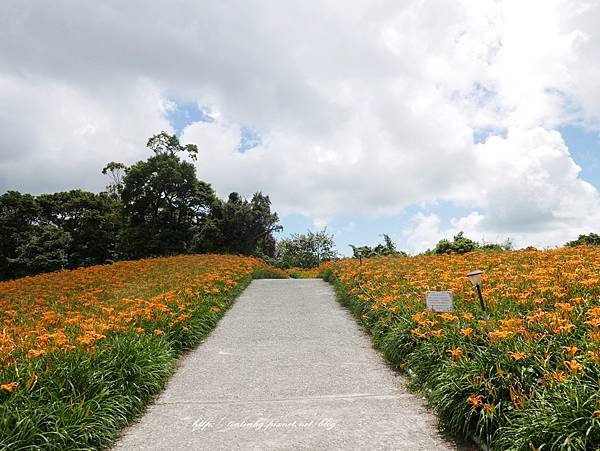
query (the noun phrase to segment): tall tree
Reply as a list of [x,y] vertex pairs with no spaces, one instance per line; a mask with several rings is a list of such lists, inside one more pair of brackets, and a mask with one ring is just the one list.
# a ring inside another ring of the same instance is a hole
[[374,247],[364,246],[356,246],[351,244],[349,245],[353,251],[353,257],[356,258],[362,257],[367,258],[383,256],[408,256],[405,252],[397,250],[395,244],[389,235],[383,233],[384,242],[379,244]]
[[34,197],[28,194],[22,194],[16,191],[9,191],[0,196],[0,279],[5,279],[15,277],[21,274],[17,274],[15,267],[10,261],[17,257],[17,249],[19,245],[27,239],[27,235],[35,228],[40,213],[40,209]]
[[567,242],[566,245],[572,247],[582,245],[596,246],[600,246],[600,235],[594,233],[590,233],[586,235],[581,233],[578,238],[575,240]]
[[119,162],[111,161],[102,169],[102,174],[107,175],[110,179],[110,183],[106,187],[108,193],[113,197],[120,198],[123,188],[123,179],[127,168],[124,164]]
[[123,189],[121,195],[123,204],[125,225],[120,238],[122,249],[126,257],[135,258],[156,255],[165,255],[189,252],[194,228],[198,226],[208,214],[210,205],[214,204],[216,197],[210,185],[197,179],[194,165],[183,160],[176,154],[186,152],[193,156],[198,152],[195,145],[182,146],[175,135],[169,135],[163,132],[150,138],[147,145],[155,154],[147,160],[138,162],[128,169],[123,179]]
[[228,201],[215,200],[211,206],[210,213],[206,221],[198,229],[194,239],[194,250],[202,252],[221,252],[249,255],[274,256],[274,243],[273,232],[281,230],[276,212],[271,212],[271,203],[269,197],[259,192],[255,193],[250,201],[241,197],[238,193],[234,192],[229,195]]
[[286,268],[294,267],[307,268],[313,268],[319,266],[320,262],[331,260],[337,257],[334,247],[333,235],[328,235],[325,228],[321,231],[316,233],[309,231],[305,234],[292,234],[290,238],[281,239],[277,244],[276,257],[276,261],[279,266]]
[[40,220],[44,223],[54,225],[70,235],[71,239],[68,250],[68,267],[74,267],[105,263],[116,259],[116,238],[121,226],[121,203],[117,198],[105,193],[96,194],[80,190],[72,190],[72,191],[41,195],[36,198],[41,210]]
[[16,249],[16,257],[9,260],[16,276],[21,276],[59,270],[66,268],[69,262],[68,255],[69,248],[72,241],[70,234],[51,224],[37,226],[23,235]]

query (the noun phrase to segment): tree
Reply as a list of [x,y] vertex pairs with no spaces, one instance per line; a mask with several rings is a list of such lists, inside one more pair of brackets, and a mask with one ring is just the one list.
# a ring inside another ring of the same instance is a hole
[[332,260],[337,257],[334,247],[333,235],[328,235],[325,228],[321,231],[316,233],[309,231],[305,234],[292,234],[290,238],[285,238],[277,242],[276,251],[276,264],[281,267],[286,268],[296,267],[305,268],[313,268],[318,266],[324,261]]
[[433,252],[438,255],[449,253],[454,253],[461,254],[465,253],[470,252],[478,248],[478,243],[464,236],[464,234],[462,231],[455,235],[452,242],[448,241],[447,239],[443,239],[438,242]]
[[350,245],[353,251],[353,257],[356,258],[362,257],[363,258],[369,258],[381,256],[408,256],[405,252],[397,250],[395,244],[389,235],[383,234],[384,242],[379,244],[374,247],[370,247],[365,245],[361,246]]
[[162,132],[148,139],[147,146],[154,152],[152,156],[129,167],[114,161],[108,163],[101,172],[111,179],[106,191],[99,194],[78,190],[33,196],[11,190],[0,196],[0,280],[46,271],[104,263],[123,258],[127,259],[201,251],[226,252],[271,257],[275,255],[276,244],[272,233],[281,230],[276,212],[272,212],[270,198],[258,191],[249,201],[232,192],[227,202],[219,200],[209,184],[198,180],[194,165],[181,159],[182,151],[195,161],[198,150],[194,144],[182,145],[176,136]]
[[425,254],[434,254],[439,255],[453,253],[462,254],[474,251],[495,252],[509,251],[513,249],[512,241],[508,238],[502,243],[486,243],[484,242],[481,244],[464,236],[462,231],[455,235],[452,242],[444,238],[438,242],[433,250],[426,251]]
[[123,188],[123,180],[127,167],[123,163],[111,161],[102,169],[102,174],[110,176],[111,182],[106,187],[108,193],[113,197],[120,198]]
[[40,211],[40,209],[34,197],[28,194],[22,194],[16,191],[9,191],[0,196],[0,279],[6,279],[18,276],[16,266],[10,261],[17,257],[17,248],[36,225]]
[[238,193],[232,192],[226,202],[216,199],[211,206],[209,215],[197,230],[194,239],[194,250],[201,252],[221,252],[248,255],[273,256],[275,251],[273,233],[281,230],[276,212],[271,212],[269,197],[259,192],[255,193],[250,201],[241,197]]
[[600,246],[600,235],[593,233],[586,235],[581,233],[577,239],[566,243],[566,245],[572,247],[582,245],[596,246]]
[[24,233],[20,242],[16,249],[16,256],[9,261],[14,267],[15,275],[19,276],[59,270],[64,269],[68,263],[68,250],[72,240],[70,234],[51,224],[37,226],[28,232]]
[[174,156],[180,152],[187,152],[191,159],[196,160],[198,151],[197,146],[194,144],[181,145],[176,135],[170,135],[163,131],[162,132],[150,138],[147,143],[147,147],[151,149],[156,155],[161,155]]
[[72,190],[72,191],[41,195],[36,198],[41,211],[40,218],[41,223],[54,225],[70,235],[71,239],[68,251],[68,267],[72,268],[82,266],[105,263],[116,259],[116,238],[121,226],[121,203],[118,199],[106,193],[96,194],[80,190]]
[[184,253],[190,250],[194,230],[208,215],[210,206],[215,202],[216,198],[210,184],[197,180],[195,168],[191,163],[181,160],[176,153],[184,151],[193,156],[197,151],[196,146],[192,145],[181,146],[176,136],[162,133],[149,139],[148,146],[155,154],[147,160],[138,162],[128,169],[123,179],[123,189],[121,194],[124,216],[124,228],[120,238],[121,249],[128,258]]

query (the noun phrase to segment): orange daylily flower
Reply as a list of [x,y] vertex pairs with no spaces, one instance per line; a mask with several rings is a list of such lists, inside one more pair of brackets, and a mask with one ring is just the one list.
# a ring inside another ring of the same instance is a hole
[[525,353],[519,351],[515,351],[513,352],[508,352],[508,354],[513,360],[518,361],[523,359],[526,355]]
[[463,355],[463,352],[461,348],[453,347],[455,348],[448,349],[448,353],[451,355],[452,359],[456,359]]
[[9,393],[13,392],[18,386],[19,384],[19,382],[12,382],[8,383],[2,384],[0,386],[0,389],[8,392]]

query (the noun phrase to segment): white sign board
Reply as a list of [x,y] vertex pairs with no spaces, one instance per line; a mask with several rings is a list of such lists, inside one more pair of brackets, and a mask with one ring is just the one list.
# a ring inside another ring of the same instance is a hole
[[437,312],[453,312],[453,295],[451,291],[428,291],[426,294],[426,304],[428,309],[431,309]]

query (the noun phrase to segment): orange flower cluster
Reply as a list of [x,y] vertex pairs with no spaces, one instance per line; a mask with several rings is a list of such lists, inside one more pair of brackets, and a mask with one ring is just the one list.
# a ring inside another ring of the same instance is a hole
[[[0,283],[0,365],[13,364],[20,359],[35,359],[55,350],[93,350],[95,344],[110,332],[132,330],[139,333],[146,332],[145,327],[160,324],[162,328],[154,327],[147,332],[160,335],[173,328],[185,328],[191,312],[208,297],[218,297],[237,287],[243,280],[248,280],[254,270],[266,266],[261,260],[245,257],[217,255],[188,255],[182,256],[131,261],[47,274]],[[1,385],[1,389],[9,392],[17,388],[9,382]],[[217,314],[221,308],[215,306],[212,313]]]
[[[487,348],[504,357],[498,364],[496,378],[505,379],[511,388],[511,399],[516,408],[523,406],[525,397],[534,397],[536,392],[530,384],[526,396],[514,378],[515,374],[532,374],[528,383],[546,385],[586,378],[586,384],[597,384],[600,361],[600,251],[593,247],[567,247],[553,250],[529,250],[490,253],[476,252],[460,255],[424,256],[401,258],[383,257],[363,260],[349,259],[323,264],[320,269],[331,274],[335,281],[349,297],[363,304],[362,319],[372,321],[380,331],[397,323],[410,325],[410,335],[415,342],[435,341],[450,360],[457,365]],[[448,289],[454,293],[454,313],[435,313],[425,308],[425,292]],[[484,270],[482,291],[490,312],[490,330],[488,334],[477,295],[466,274],[473,269]],[[484,399],[496,393],[493,387],[484,388],[486,395],[476,391],[464,401],[475,409],[485,406]],[[530,368],[524,373],[518,368]]]

